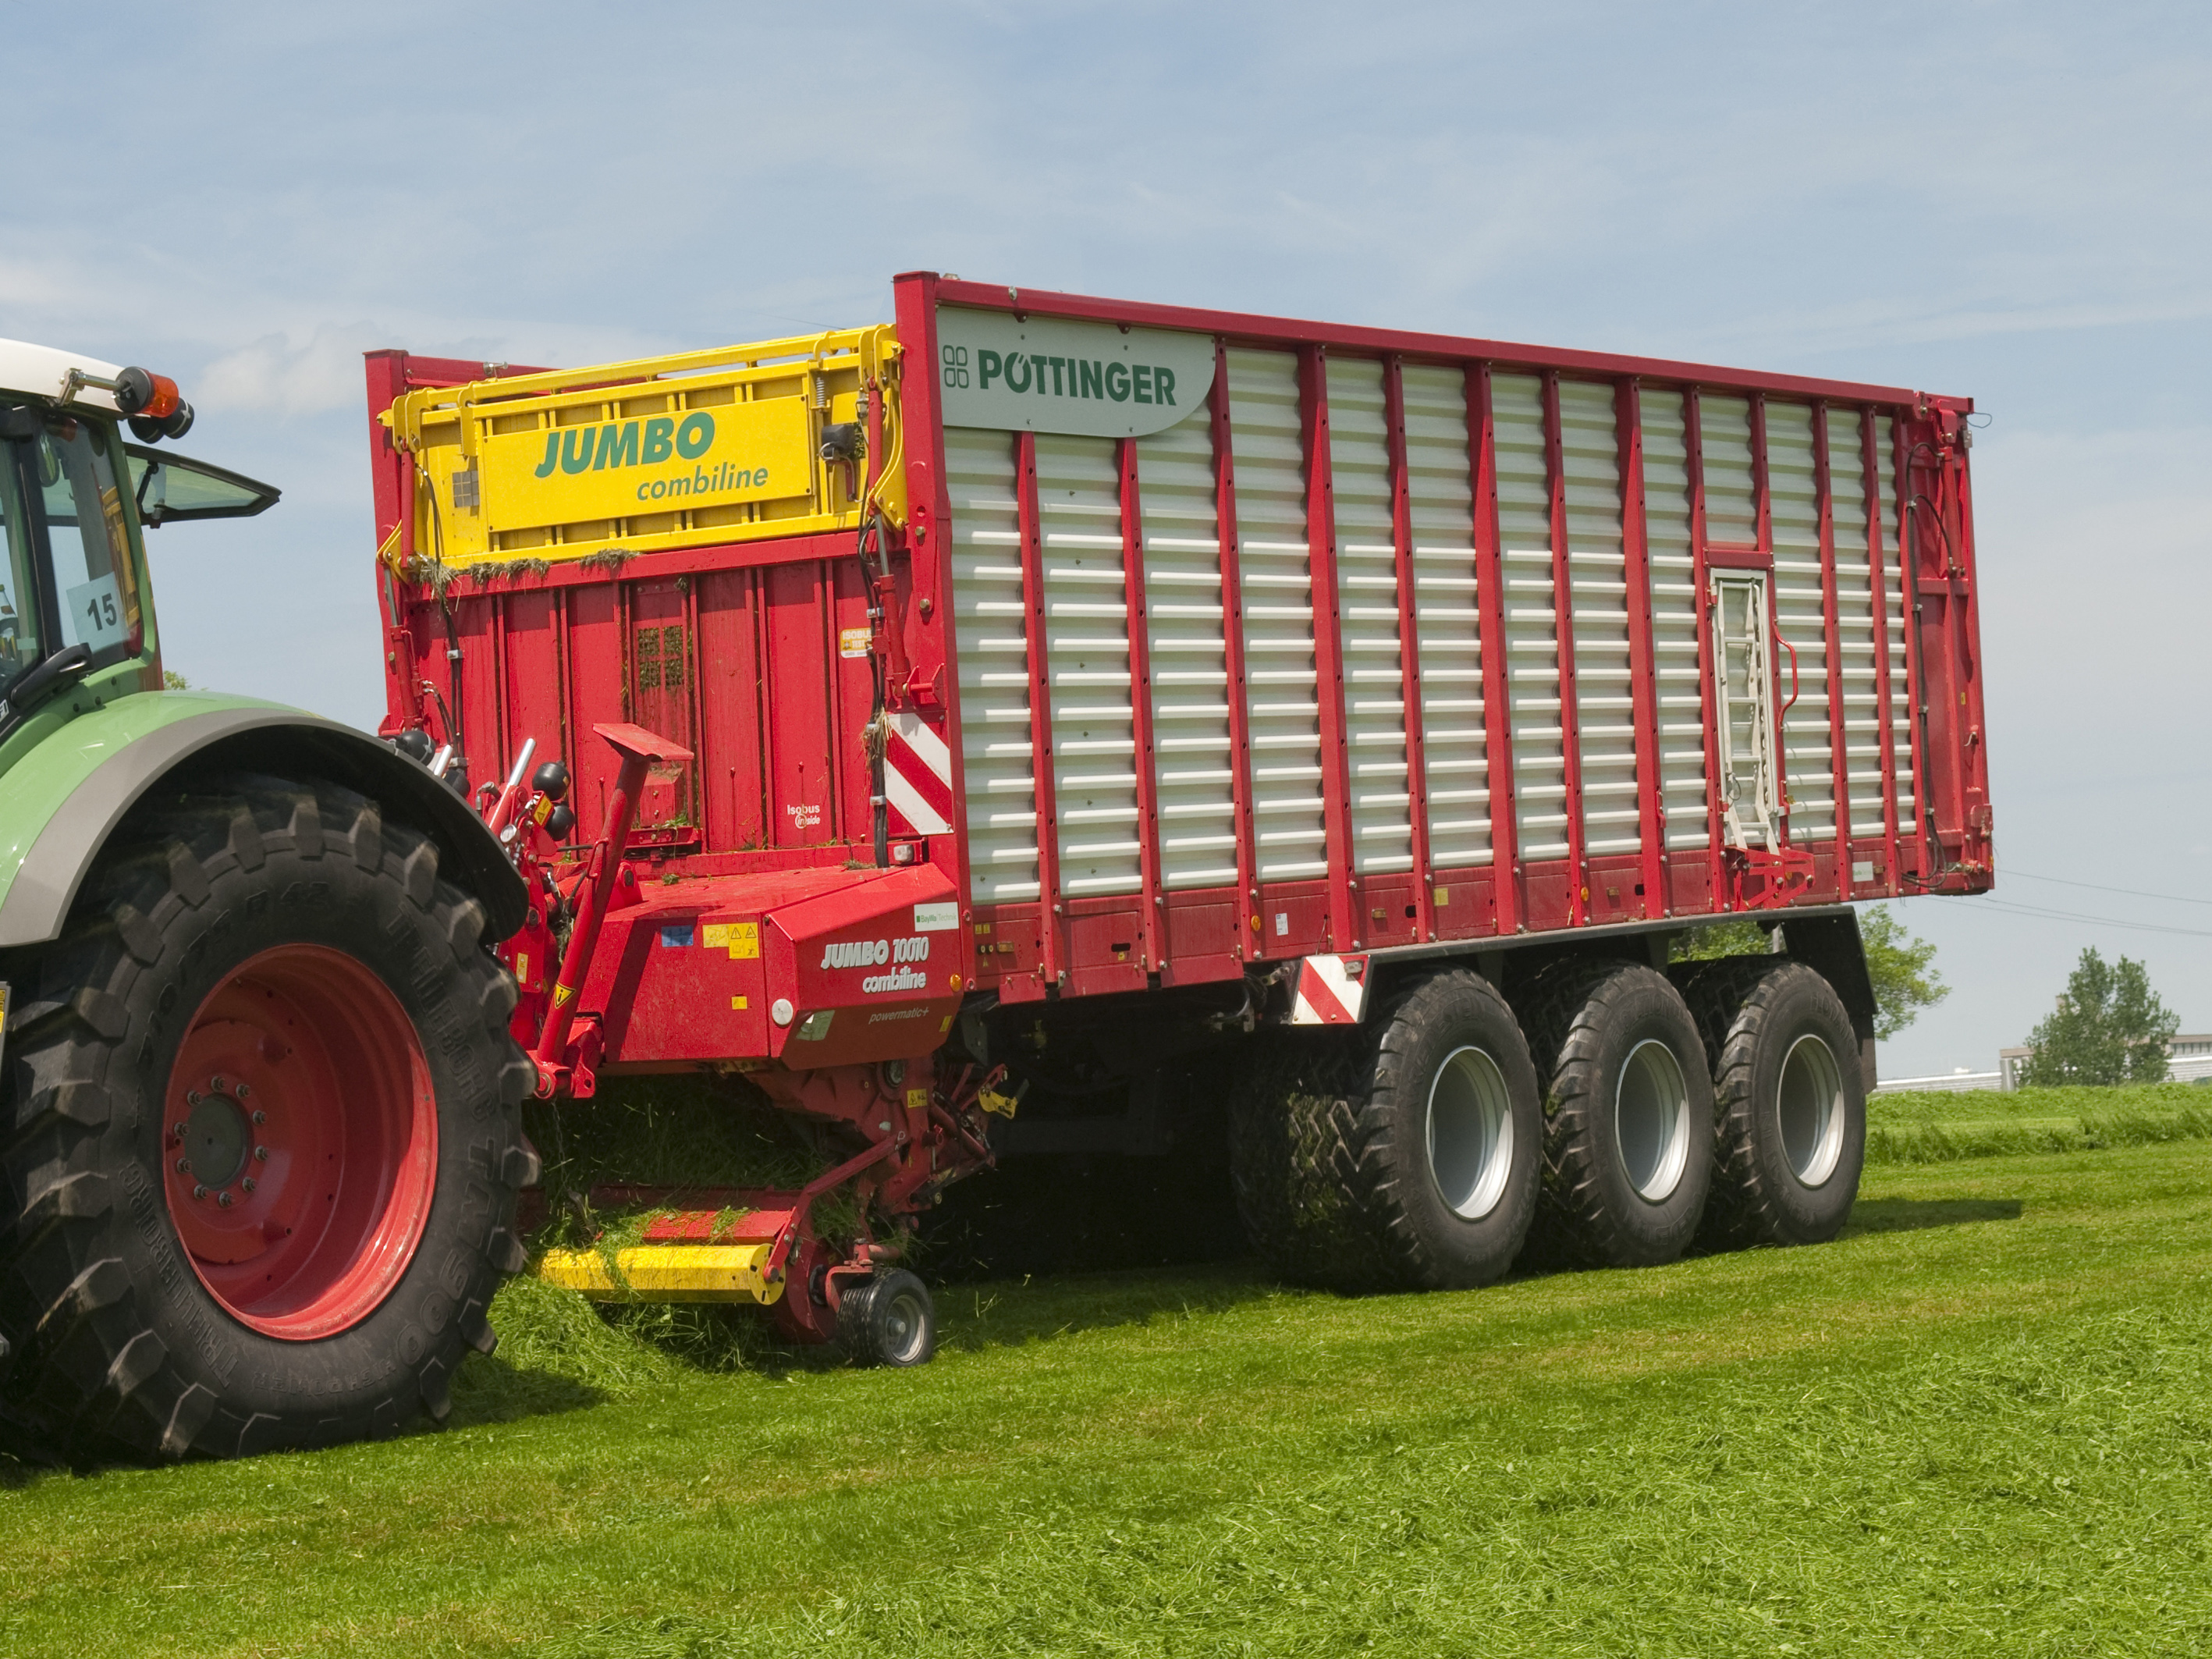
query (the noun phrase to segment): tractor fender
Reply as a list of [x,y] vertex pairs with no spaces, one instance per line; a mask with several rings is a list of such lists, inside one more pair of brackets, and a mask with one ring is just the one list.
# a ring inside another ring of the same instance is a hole
[[[376,800],[386,813],[428,836],[440,850],[441,874],[476,896],[488,915],[487,939],[503,939],[521,927],[528,908],[528,888],[475,811],[425,769],[384,743],[342,724],[287,707],[188,694],[131,696],[70,722],[39,746],[49,752],[13,769],[9,784],[27,783],[33,769],[51,774],[52,808],[41,824],[0,826],[0,854],[12,840],[21,859],[0,896],[0,950],[37,945],[58,938],[84,878],[126,814],[150,793],[184,775],[241,770],[276,776],[323,778]],[[10,788],[16,808],[39,792]]]

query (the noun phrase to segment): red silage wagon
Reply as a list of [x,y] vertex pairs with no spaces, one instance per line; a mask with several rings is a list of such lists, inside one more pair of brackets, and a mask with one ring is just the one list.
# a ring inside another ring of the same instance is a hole
[[[1875,1012],[1850,902],[1991,884],[1966,400],[1873,386],[1077,297],[910,274],[896,279],[894,324],[646,362],[551,372],[378,352],[368,364],[390,712],[383,732],[482,798],[539,898],[503,951],[546,1097],[584,1097],[616,1073],[709,1073],[815,1123],[832,1166],[804,1192],[675,1194],[614,1272],[593,1253],[547,1252],[540,1271],[597,1294],[758,1300],[794,1333],[896,1361],[927,1352],[927,1295],[895,1261],[912,1213],[994,1156],[1053,1147],[1153,1152],[1224,1133],[1243,1222],[1277,1271],[1335,1283],[1465,1285],[1504,1273],[1538,1220],[1570,1255],[1623,1265],[1671,1259],[1695,1233],[1790,1242],[1831,1237],[1856,1191]],[[1668,968],[1668,942],[1689,926],[1742,915],[1778,931],[1772,954]],[[862,1220],[817,1227],[817,1199],[842,1188]]]

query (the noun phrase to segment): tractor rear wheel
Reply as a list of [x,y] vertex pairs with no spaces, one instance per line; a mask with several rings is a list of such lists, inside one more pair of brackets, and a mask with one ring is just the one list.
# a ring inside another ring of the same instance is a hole
[[423,1410],[441,1420],[464,1345],[493,1346],[484,1312],[500,1273],[524,1264],[511,1224],[515,1193],[536,1173],[518,1118],[533,1071],[508,1033],[514,983],[483,947],[482,907],[439,877],[437,848],[361,797],[331,785],[236,776],[165,797],[125,825],[88,880],[64,937],[45,953],[7,1058],[3,1104],[14,1133],[4,1159],[6,1233],[0,1235],[0,1331],[15,1351],[0,1391],[0,1418],[37,1446],[76,1459],[237,1455],[391,1433]]

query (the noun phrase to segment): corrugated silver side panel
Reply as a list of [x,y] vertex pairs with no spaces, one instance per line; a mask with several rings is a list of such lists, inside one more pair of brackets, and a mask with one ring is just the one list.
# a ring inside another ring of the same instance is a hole
[[1246,661],[1257,874],[1268,879],[1323,875],[1327,868],[1313,616],[1296,358],[1291,353],[1234,349],[1227,352]]
[[1202,412],[1173,428],[1138,441],[1138,451],[1163,885],[1171,889],[1233,883],[1237,874],[1227,671],[1211,426]]
[[1056,823],[1062,891],[1071,896],[1141,890],[1131,678],[1115,441],[1042,434],[1036,440],[1048,682],[1052,703]]
[[1615,388],[1609,383],[1561,380],[1559,388],[1567,537],[1570,551],[1577,701],[1585,852],[1592,855],[1634,852],[1641,846]]
[[1885,823],[1881,789],[1881,735],[1878,714],[1874,595],[1869,585],[1867,509],[1859,410],[1830,407],[1825,412],[1829,445],[1832,512],[1837,577],[1838,637],[1850,823],[1855,839],[1880,836]]
[[945,431],[948,491],[953,509],[952,588],[961,704],[961,758],[965,791],[971,894],[977,903],[1037,898],[1040,885],[1013,437],[1003,432],[947,427]]
[[1408,871],[1413,866],[1403,688],[1398,632],[1397,592],[1382,364],[1370,359],[1329,359],[1327,372],[1340,634],[1345,673],[1353,867],[1359,873]]
[[1431,864],[1437,870],[1488,865],[1492,854],[1474,542],[1473,479],[1464,374],[1456,369],[1410,364],[1402,370],[1402,380],[1425,766]]
[[1749,401],[1746,398],[1708,393],[1700,401],[1700,434],[1705,497],[1705,529],[1708,542],[1731,543],[1748,546],[1757,544],[1757,527]]
[[1654,649],[1658,691],[1659,744],[1666,846],[1670,849],[1704,848],[1711,840],[1705,762],[1703,698],[1698,667],[1699,612],[1694,578],[1692,507],[1684,400],[1679,393],[1649,391],[1641,398],[1647,534],[1651,573]]
[[[1811,407],[1770,400],[1766,406],[1768,482],[1774,562],[1773,591],[1778,638],[1796,653],[1797,699],[1781,719],[1782,757],[1790,839],[1799,845],[1834,838],[1834,809],[1818,503]],[[1792,681],[1790,649],[1780,650],[1778,710],[1790,696]]]
[[1888,735],[1898,785],[1900,834],[1916,834],[1917,782],[1912,766],[1911,728],[1913,701],[1906,637],[1910,617],[1900,587],[1902,551],[1899,539],[1898,508],[1893,469],[1895,433],[1891,416],[1877,416],[1875,429],[1880,515],[1883,555],[1882,586],[1885,623],[1889,636],[1892,720]]
[[1540,380],[1533,376],[1499,374],[1492,378],[1492,406],[1498,488],[1510,712],[1519,848],[1523,860],[1558,859],[1568,852],[1560,692]]

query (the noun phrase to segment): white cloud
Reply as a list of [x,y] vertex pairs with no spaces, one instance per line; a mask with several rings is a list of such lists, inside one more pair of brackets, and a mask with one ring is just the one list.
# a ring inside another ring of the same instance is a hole
[[235,413],[262,413],[291,416],[320,413],[358,403],[363,395],[362,352],[386,342],[388,331],[371,323],[320,326],[299,344],[283,333],[270,333],[209,362],[196,377],[198,403],[209,410]]

